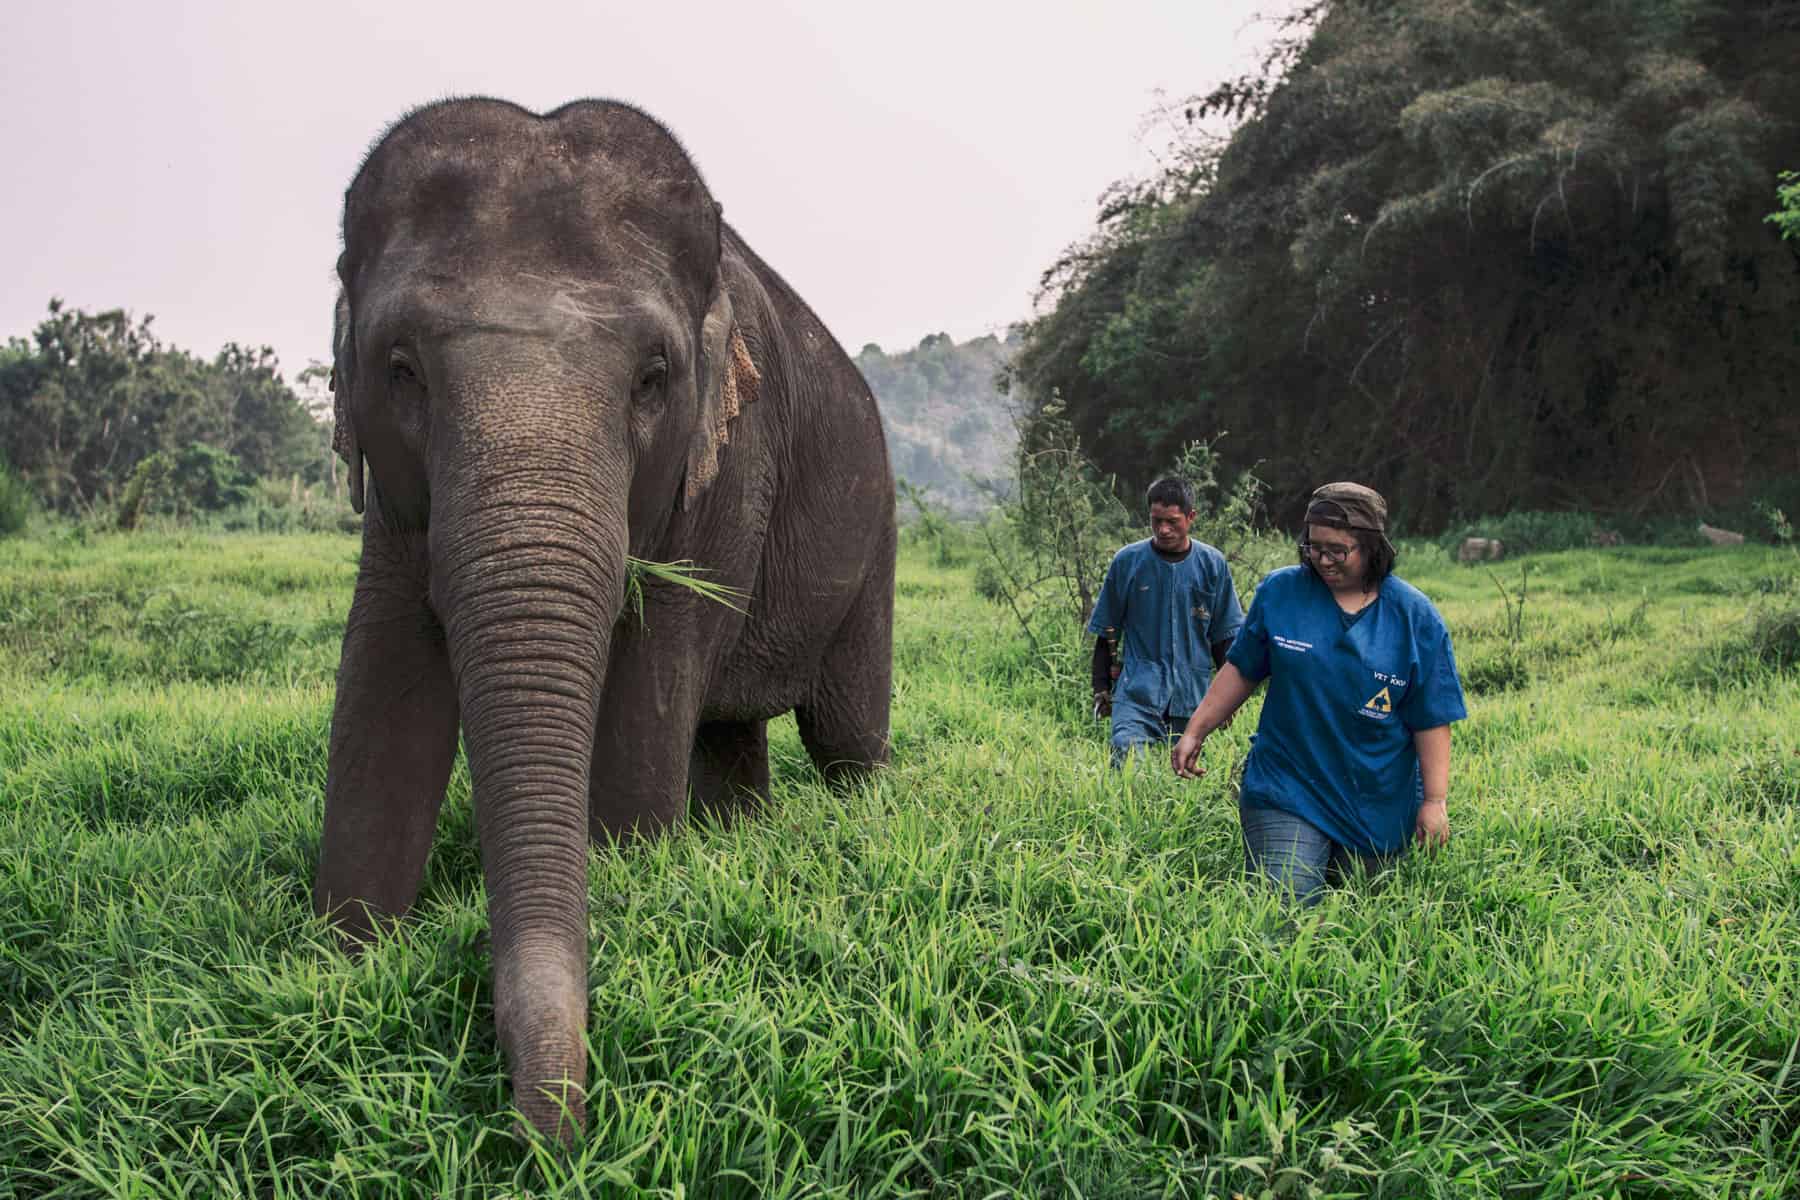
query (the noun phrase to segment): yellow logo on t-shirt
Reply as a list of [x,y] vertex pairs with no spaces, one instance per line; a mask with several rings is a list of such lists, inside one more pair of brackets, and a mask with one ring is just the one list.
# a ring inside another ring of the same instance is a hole
[[1364,708],[1384,713],[1391,713],[1393,705],[1388,688],[1384,686],[1380,691],[1365,702]]

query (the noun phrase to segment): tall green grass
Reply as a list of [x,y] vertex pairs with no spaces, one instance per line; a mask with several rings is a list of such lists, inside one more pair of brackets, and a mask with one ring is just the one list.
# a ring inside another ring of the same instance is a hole
[[[1246,882],[1225,781],[1254,728],[1255,706],[1206,748],[1207,778],[1183,784],[1154,755],[1109,772],[1103,728],[1088,720],[1083,637],[1029,648],[1005,613],[974,596],[971,561],[951,568],[909,549],[898,584],[893,766],[870,787],[835,796],[815,780],[790,719],[772,726],[776,800],[766,817],[591,858],[591,1129],[570,1157],[514,1140],[494,1033],[483,900],[467,778],[457,769],[416,915],[394,936],[350,960],[310,913],[337,634],[350,598],[353,538],[147,534],[0,542],[0,1196],[722,1196],[1793,1196],[1800,1185],[1800,689],[1758,623],[1786,611],[1794,560],[1766,549],[1580,551],[1532,557],[1528,604],[1514,615],[1486,575],[1410,547],[1399,570],[1440,603],[1471,686],[1471,720],[1457,730],[1449,846],[1295,914]],[[1484,662],[1519,664],[1506,686],[1477,686]]]

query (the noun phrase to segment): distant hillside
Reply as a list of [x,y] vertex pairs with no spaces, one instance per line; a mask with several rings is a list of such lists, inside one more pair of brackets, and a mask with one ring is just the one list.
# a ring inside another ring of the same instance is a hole
[[894,475],[926,491],[931,499],[962,515],[982,511],[991,501],[970,479],[1001,481],[1010,477],[1016,434],[1012,418],[995,386],[996,375],[1016,346],[1016,337],[1004,342],[990,334],[959,345],[942,332],[924,337],[914,349],[891,354],[871,342],[854,357],[877,400],[884,420]]

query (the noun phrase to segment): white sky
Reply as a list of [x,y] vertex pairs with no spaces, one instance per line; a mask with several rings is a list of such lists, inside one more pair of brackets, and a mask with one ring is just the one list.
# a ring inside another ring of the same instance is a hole
[[78,307],[152,313],[161,339],[209,357],[227,340],[275,346],[287,377],[328,353],[341,194],[370,141],[411,105],[453,94],[492,94],[542,111],[583,95],[628,99],[660,119],[684,141],[736,229],[805,297],[852,353],[868,340],[899,350],[940,329],[962,341],[1028,316],[1036,279],[1064,247],[1091,231],[1097,197],[1112,180],[1144,171],[1169,137],[1144,125],[1162,93],[1177,100],[1251,67],[1274,27],[1255,15],[1288,11],[1293,0],[1145,0],[868,3],[495,2],[252,3],[193,0],[5,0],[0,6],[0,162],[0,337],[29,335],[53,294]]

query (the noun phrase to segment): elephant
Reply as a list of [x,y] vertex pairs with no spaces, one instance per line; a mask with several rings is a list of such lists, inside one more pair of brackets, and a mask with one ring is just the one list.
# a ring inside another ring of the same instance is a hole
[[[670,828],[693,804],[725,821],[758,808],[770,792],[766,721],[792,710],[808,756],[833,785],[852,783],[887,761],[896,537],[894,484],[876,403],[860,372],[813,311],[729,226],[690,157],[666,127],[628,103],[582,99],[541,115],[505,101],[475,97],[426,105],[401,118],[372,147],[345,193],[333,362],[337,444],[362,523],[361,556],[338,669],[314,906],[354,949],[405,914],[417,896],[460,736],[467,757],[489,914],[496,1030],[522,1120],[566,1145],[583,1129],[587,1058],[589,841],[626,843]],[[640,604],[627,604],[630,558],[692,562],[741,596],[729,605],[668,585],[642,588]]]

